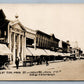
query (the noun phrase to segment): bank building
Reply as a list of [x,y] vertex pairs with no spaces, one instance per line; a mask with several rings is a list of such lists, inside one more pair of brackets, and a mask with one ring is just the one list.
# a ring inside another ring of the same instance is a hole
[[19,57],[21,63],[22,60],[23,62],[23,58],[24,60],[26,56],[28,52],[27,53],[26,44],[26,39],[29,38],[34,40],[35,42],[35,36],[36,32],[34,30],[26,28],[27,27],[24,27],[18,19],[18,16],[15,16],[16,20],[14,21],[7,20],[5,15],[2,9],[0,11],[0,49],[1,47],[0,51],[0,55],[8,55],[9,58],[12,63],[16,63],[15,62],[16,57]]

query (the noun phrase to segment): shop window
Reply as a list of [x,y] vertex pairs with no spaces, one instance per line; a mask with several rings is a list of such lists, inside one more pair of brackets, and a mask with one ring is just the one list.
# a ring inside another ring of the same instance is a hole
[[34,39],[27,38],[26,41],[26,45],[33,45],[34,43]]

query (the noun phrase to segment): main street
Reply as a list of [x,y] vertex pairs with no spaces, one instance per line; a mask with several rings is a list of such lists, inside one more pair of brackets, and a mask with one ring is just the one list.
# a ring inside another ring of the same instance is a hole
[[82,59],[80,60],[73,61],[69,61],[63,62],[65,61],[58,62],[60,61],[49,62],[49,64],[47,67],[45,63],[41,65],[27,66],[26,67],[20,66],[18,70],[17,70],[15,66],[9,66],[9,70],[0,70],[1,80],[6,80],[4,79],[9,80],[84,80],[84,60]]

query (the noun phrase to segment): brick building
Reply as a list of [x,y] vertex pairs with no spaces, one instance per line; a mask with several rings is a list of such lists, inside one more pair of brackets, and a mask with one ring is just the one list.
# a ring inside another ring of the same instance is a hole
[[59,45],[59,39],[58,39],[53,35],[55,34],[49,35],[41,31],[37,30],[36,33],[36,47],[40,48],[54,50],[55,52],[58,47]]

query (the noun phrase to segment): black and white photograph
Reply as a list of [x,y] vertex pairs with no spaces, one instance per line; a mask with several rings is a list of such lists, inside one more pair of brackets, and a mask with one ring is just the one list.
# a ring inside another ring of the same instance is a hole
[[63,81],[67,80],[71,81],[84,80],[84,32],[84,4],[0,4],[0,77],[1,75],[0,80],[18,80],[37,81]]

